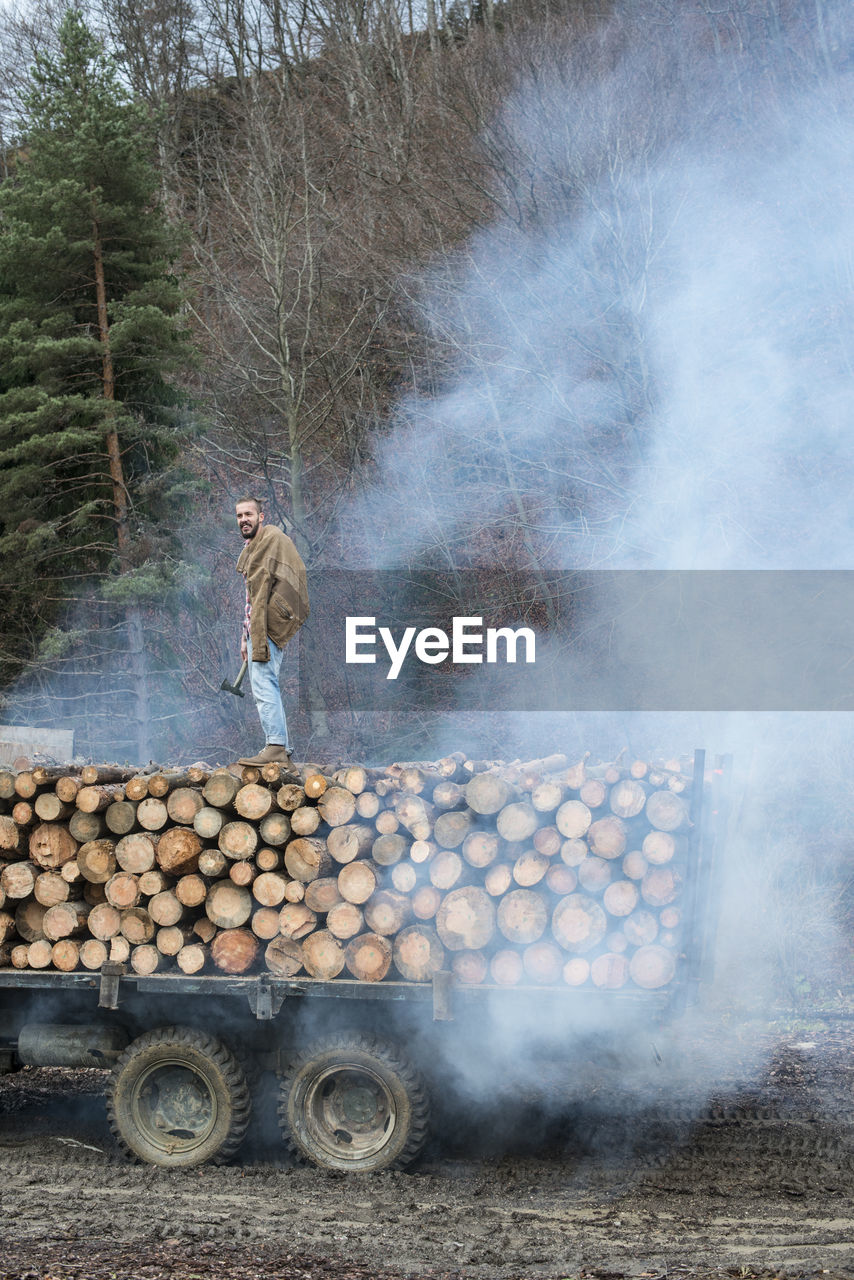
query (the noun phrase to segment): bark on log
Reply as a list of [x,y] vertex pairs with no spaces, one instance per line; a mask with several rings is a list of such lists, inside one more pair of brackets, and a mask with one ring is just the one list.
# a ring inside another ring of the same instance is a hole
[[127,800],[137,803],[148,796],[148,787],[149,775],[138,774],[129,779],[125,785],[125,795]]
[[139,902],[140,894],[138,876],[128,872],[123,871],[115,873],[104,885],[106,901],[121,910],[133,907]]

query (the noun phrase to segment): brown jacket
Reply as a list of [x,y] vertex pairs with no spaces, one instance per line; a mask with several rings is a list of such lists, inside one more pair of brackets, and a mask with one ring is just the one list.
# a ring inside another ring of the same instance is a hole
[[305,566],[292,540],[279,528],[262,524],[254,537],[246,543],[237,563],[237,571],[245,576],[251,604],[250,635],[253,661],[269,662],[268,635],[280,648],[284,646],[299,629],[308,616],[309,608]]

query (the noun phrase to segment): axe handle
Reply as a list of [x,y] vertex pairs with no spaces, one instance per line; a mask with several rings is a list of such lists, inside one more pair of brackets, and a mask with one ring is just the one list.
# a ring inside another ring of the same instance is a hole
[[244,659],[233,686],[235,689],[239,689],[247,673],[248,667],[248,660]]

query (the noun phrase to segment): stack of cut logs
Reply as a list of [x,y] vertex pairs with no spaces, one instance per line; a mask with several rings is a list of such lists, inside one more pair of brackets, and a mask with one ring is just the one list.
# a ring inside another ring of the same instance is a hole
[[524,764],[476,761],[457,754],[433,763],[340,767],[330,776],[316,766],[302,766],[298,782],[284,780],[279,765],[137,772],[116,767],[40,767],[0,774],[0,965],[22,969],[97,970],[107,961],[122,962],[139,975],[175,968],[188,975],[217,971],[236,975],[264,968],[286,978],[429,981],[438,970],[451,970],[459,983],[657,989],[674,979],[680,948],[681,897],[686,864],[692,764],[677,760],[599,765],[555,755]]

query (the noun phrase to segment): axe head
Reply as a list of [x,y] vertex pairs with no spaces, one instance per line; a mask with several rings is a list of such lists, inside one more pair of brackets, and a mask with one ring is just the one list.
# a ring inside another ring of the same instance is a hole
[[221,691],[225,691],[242,698],[245,696],[243,691],[240,687],[245,677],[248,663],[244,660],[237,677],[233,684],[226,679],[224,679],[220,687]]

